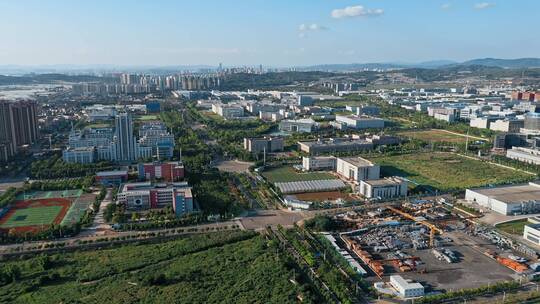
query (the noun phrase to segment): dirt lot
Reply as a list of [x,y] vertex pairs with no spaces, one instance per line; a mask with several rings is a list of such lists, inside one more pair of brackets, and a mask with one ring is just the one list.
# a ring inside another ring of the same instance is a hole
[[250,166],[251,166],[255,163],[249,162],[244,162],[236,160],[231,160],[229,161],[222,161],[217,163],[216,166],[220,171],[238,173],[247,172]]
[[305,215],[301,212],[289,212],[281,210],[259,210],[256,215],[245,217],[241,219],[241,223],[244,228],[249,230],[252,229],[261,229],[267,226],[277,226],[278,224],[285,227],[292,227],[294,223],[304,219]]
[[305,193],[295,194],[295,195],[299,200],[310,201],[323,201],[330,200],[332,201],[341,198],[347,201],[353,200],[353,198],[347,193],[343,193],[339,191],[325,191],[327,192],[323,192]]

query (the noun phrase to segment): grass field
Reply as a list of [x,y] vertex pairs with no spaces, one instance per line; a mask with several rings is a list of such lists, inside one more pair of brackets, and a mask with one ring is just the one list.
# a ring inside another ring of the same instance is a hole
[[268,181],[272,183],[283,182],[308,181],[314,180],[337,179],[333,175],[323,172],[318,172],[300,173],[296,171],[291,167],[281,167],[277,168],[271,168],[266,170],[261,173]]
[[[397,135],[408,138],[416,139],[425,141],[430,142],[437,142],[460,143],[465,143],[467,140],[467,135],[458,135],[439,130],[434,129],[432,130],[410,131],[406,131],[397,133]],[[479,140],[473,137],[469,137],[469,143]]]
[[[301,294],[304,299],[303,303],[323,303],[324,299],[319,298],[305,280],[298,277],[298,270],[295,284],[289,280],[294,277],[295,272],[285,253],[279,249],[276,243],[268,242],[262,235],[245,232],[225,232],[192,236],[154,244],[127,245],[108,249],[71,252],[46,256],[37,256],[2,262],[3,266],[19,269],[21,274],[13,283],[0,285],[0,303],[46,304],[51,303],[212,303],[298,303],[297,296]],[[42,260],[48,261],[46,266],[38,266]]]
[[518,235],[522,236],[524,231],[524,226],[528,223],[528,219],[521,219],[519,220],[513,221],[500,224],[496,226],[496,228],[504,232],[511,234]]
[[140,115],[142,116],[138,116],[137,115],[136,120],[141,121],[145,121],[158,120],[158,116],[156,115]]
[[484,186],[491,184],[497,184],[514,182],[522,182],[530,180],[532,177],[525,173],[496,166],[495,165],[449,153],[419,153],[414,154],[374,157],[369,159],[382,166],[381,167],[381,173],[385,176],[402,176],[412,181],[412,187],[421,186],[428,189],[448,190],[461,189]]
[[0,229],[15,229],[16,232],[24,232],[37,231],[52,224],[60,224],[65,215],[69,209],[72,203],[70,199],[62,198],[45,198],[37,200],[30,200],[18,201],[13,204],[5,215],[0,218]]
[[41,207],[18,209],[3,223],[0,226],[0,228],[13,228],[31,226],[45,225],[49,225],[53,223],[63,208],[63,206],[43,206]]

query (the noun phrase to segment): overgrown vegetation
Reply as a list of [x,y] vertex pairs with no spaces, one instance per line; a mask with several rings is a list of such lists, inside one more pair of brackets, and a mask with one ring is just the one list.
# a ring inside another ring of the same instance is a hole
[[155,303],[175,303],[179,301],[186,303],[297,303],[297,297],[301,297],[305,303],[321,303],[320,299],[298,272],[294,272],[294,263],[271,241],[267,241],[259,234],[243,232],[227,232],[193,236],[158,244],[128,245],[112,249],[58,254],[13,261],[3,263],[1,272],[0,303],[128,303],[140,302]]

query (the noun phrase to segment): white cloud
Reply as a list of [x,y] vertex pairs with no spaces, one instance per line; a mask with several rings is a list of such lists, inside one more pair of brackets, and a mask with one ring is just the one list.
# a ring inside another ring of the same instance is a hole
[[442,5],[441,4],[441,9],[446,10],[450,9],[452,5],[450,4],[452,3],[446,3]]
[[327,30],[328,28],[324,26],[314,23],[312,24],[301,24],[298,29],[302,32],[307,31],[314,31]]
[[480,10],[490,8],[496,5],[494,3],[484,2],[480,2],[482,3],[478,3],[474,5],[474,8]]
[[352,17],[362,17],[379,16],[383,14],[384,13],[383,9],[368,9],[360,5],[356,6],[349,6],[342,9],[335,9],[331,12],[331,16],[334,18],[338,19]]

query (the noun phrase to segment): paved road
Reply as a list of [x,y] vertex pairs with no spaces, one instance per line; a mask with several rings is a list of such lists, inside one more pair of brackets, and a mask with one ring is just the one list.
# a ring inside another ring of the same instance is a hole
[[95,216],[92,225],[88,228],[82,230],[79,236],[90,236],[105,235],[111,232],[111,225],[106,223],[104,216],[104,212],[108,205],[112,204],[112,189],[108,189],[105,197],[101,203],[98,212]]

